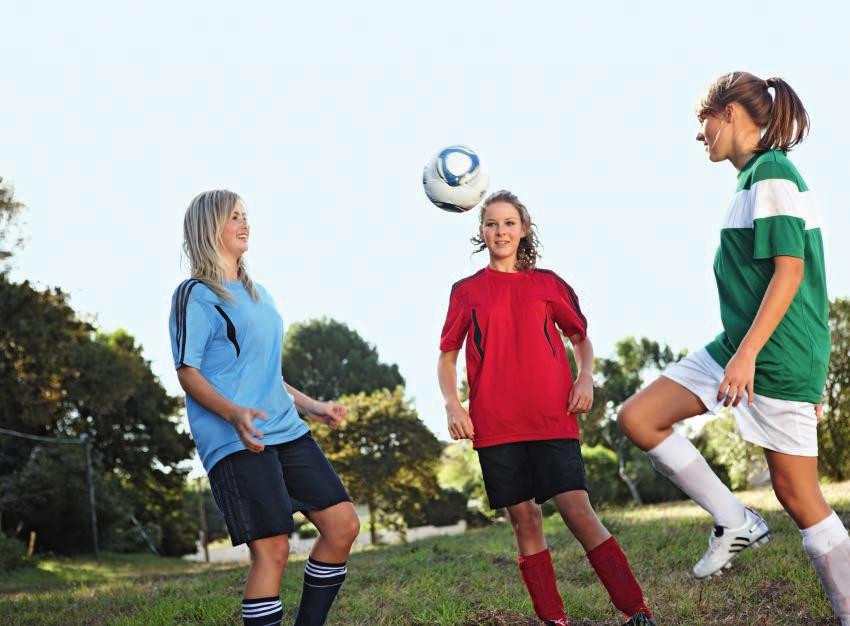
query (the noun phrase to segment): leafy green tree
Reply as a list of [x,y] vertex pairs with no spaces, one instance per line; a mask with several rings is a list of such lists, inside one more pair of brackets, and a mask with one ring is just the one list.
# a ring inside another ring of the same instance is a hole
[[[0,425],[32,435],[75,439],[85,432],[92,438],[100,530],[107,532],[110,521],[134,512],[141,521],[155,523],[162,528],[162,551],[171,554],[194,550],[193,519],[181,514],[182,507],[174,505],[181,496],[185,471],[178,465],[192,454],[192,442],[187,434],[179,432],[176,415],[181,402],[165,392],[132,337],[124,331],[98,335],[91,325],[79,321],[60,290],[35,291],[28,283],[11,283],[5,273],[0,278],[0,375]],[[90,543],[87,495],[82,467],[82,447],[48,450],[49,445],[0,434],[0,510],[4,529],[22,524],[39,530],[40,544],[60,552],[86,548]],[[87,540],[62,542],[76,533]],[[82,516],[69,514],[71,507]]]
[[824,474],[835,480],[850,480],[850,299],[839,298],[832,301],[829,320],[832,343],[830,363],[825,388],[825,408],[824,417],[818,427],[819,445],[819,463]]
[[643,456],[620,430],[615,420],[624,401],[640,389],[648,372],[662,370],[668,365],[683,357],[684,353],[675,354],[670,347],[646,338],[635,339],[630,337],[616,343],[614,358],[595,358],[594,371],[597,379],[594,391],[594,405],[589,413],[580,417],[580,425],[584,444],[589,446],[604,445],[613,451],[617,457],[618,475],[626,485],[634,501],[640,505],[644,501],[637,484],[646,476],[654,477],[653,473],[642,470],[639,466],[645,463]]
[[721,479],[733,489],[746,488],[753,477],[767,468],[762,448],[743,440],[738,431],[733,414],[727,409],[722,409],[717,417],[706,423],[701,432],[693,441]]
[[354,500],[368,506],[371,541],[377,543],[377,524],[379,520],[385,525],[403,530],[405,515],[422,508],[438,492],[437,467],[443,446],[420,419],[415,410],[405,398],[403,388],[398,386],[392,391],[386,389],[340,397],[339,401],[350,409],[348,418],[338,430],[331,430],[320,425],[314,431],[314,435],[342,478]]
[[322,318],[294,324],[289,327],[284,340],[283,353],[283,366],[284,376],[288,383],[307,394],[321,400],[331,400],[347,394],[368,393],[381,389],[393,389],[406,383],[395,364],[389,365],[380,362],[376,348],[367,342],[355,331],[337,320]]
[[466,495],[468,499],[477,500],[482,503],[487,503],[481,468],[471,442],[467,440],[446,443],[442,453],[438,476],[440,486],[447,489],[455,489]]

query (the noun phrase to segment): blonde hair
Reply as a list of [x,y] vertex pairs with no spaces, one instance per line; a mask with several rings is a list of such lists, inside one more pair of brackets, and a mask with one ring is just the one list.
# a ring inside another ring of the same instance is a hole
[[517,251],[517,259],[515,267],[518,271],[535,270],[537,261],[542,255],[542,248],[537,235],[536,226],[532,221],[528,210],[515,194],[507,190],[500,190],[487,197],[481,207],[479,217],[479,233],[470,239],[471,243],[479,247],[472,254],[485,250],[487,246],[481,234],[480,229],[484,222],[486,210],[490,205],[496,202],[504,202],[513,205],[519,214],[522,224],[527,230],[527,234],[520,240]]
[[[222,300],[230,300],[231,296],[225,285],[226,278],[221,250],[223,230],[236,204],[241,198],[234,192],[227,190],[213,190],[198,194],[189,205],[184,216],[184,234],[183,249],[190,263],[190,277],[200,280]],[[253,300],[259,300],[259,295],[248,273],[244,255],[237,260],[237,276]]]

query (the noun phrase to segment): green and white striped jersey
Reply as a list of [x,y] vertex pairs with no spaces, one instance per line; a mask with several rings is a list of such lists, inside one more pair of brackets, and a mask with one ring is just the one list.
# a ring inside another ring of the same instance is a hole
[[714,271],[718,288],[723,330],[705,349],[723,368],[734,354],[752,324],[774,272],[774,256],[791,256],[804,259],[804,278],[787,312],[757,358],[754,386],[755,393],[773,398],[818,403],[821,399],[829,360],[830,342],[823,247],[818,210],[810,192],[796,168],[781,151],[773,150],[754,156],[739,173],[737,191],[722,229],[714,264]]

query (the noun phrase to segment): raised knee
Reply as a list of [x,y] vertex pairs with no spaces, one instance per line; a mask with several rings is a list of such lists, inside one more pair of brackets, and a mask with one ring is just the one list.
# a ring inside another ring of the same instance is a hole
[[631,402],[628,399],[623,405],[618,413],[617,422],[619,427],[627,436],[631,436],[635,431],[639,422],[639,417],[636,410]]

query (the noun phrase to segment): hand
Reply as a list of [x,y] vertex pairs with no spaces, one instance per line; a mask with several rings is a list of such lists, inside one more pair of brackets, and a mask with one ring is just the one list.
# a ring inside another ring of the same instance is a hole
[[593,401],[593,381],[591,375],[582,375],[580,374],[573,385],[568,402],[568,413],[577,414],[587,413],[591,409]]
[[255,428],[252,422],[255,417],[265,420],[267,419],[266,414],[261,410],[237,406],[231,415],[229,420],[237,432],[240,438],[248,450],[258,453],[264,451],[264,446],[258,439],[263,438],[263,433]]
[[816,418],[816,423],[820,423],[823,417],[823,403],[819,403],[814,406]]
[[448,425],[449,434],[453,440],[466,439],[473,439],[474,435],[474,427],[467,411],[462,405],[458,404],[447,409]]
[[333,402],[315,402],[314,411],[307,416],[334,429],[338,428],[348,413],[348,409],[343,405]]
[[717,401],[723,401],[724,407],[737,406],[747,392],[747,404],[753,405],[753,391],[755,368],[755,356],[737,351],[727,364],[723,378],[717,394]]

